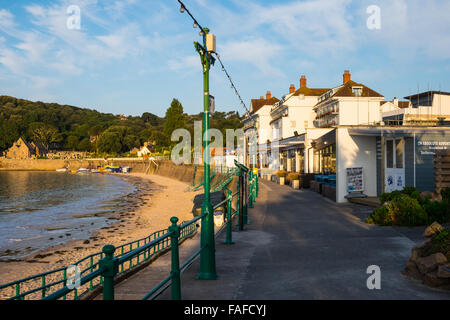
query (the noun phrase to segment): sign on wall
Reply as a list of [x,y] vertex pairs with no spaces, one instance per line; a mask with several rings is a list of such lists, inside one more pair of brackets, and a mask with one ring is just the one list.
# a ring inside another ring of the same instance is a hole
[[444,150],[448,150],[450,147],[450,141],[429,141],[417,140],[417,145],[420,150],[419,151],[421,155],[434,155],[436,151]]
[[365,191],[364,190],[363,177],[363,169],[364,168],[361,167],[357,168],[347,168],[347,189],[348,193],[361,192]]

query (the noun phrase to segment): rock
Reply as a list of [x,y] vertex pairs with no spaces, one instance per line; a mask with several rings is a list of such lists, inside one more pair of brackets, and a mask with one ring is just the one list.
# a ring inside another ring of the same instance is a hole
[[443,264],[447,262],[447,258],[441,253],[436,253],[429,256],[417,259],[416,263],[419,270],[422,274],[430,273],[430,272],[435,270],[438,266]]
[[428,238],[433,236],[437,233],[443,230],[443,228],[439,223],[435,222],[432,223],[432,224],[425,229],[424,236]]
[[88,240],[84,240],[83,244],[88,244],[91,242]]
[[439,266],[438,269],[437,276],[440,278],[450,279],[450,263],[447,263],[447,264]]
[[406,265],[405,269],[403,273],[406,275],[416,279],[422,279],[422,275],[418,269],[416,263],[410,260],[406,263]]
[[450,282],[449,281],[448,279],[443,279],[438,277],[437,272],[438,271],[434,271],[426,274],[423,281],[426,285],[428,285],[432,287],[437,287],[441,286],[446,285]]
[[417,260],[417,259],[421,258],[421,248],[419,248],[413,247],[411,251],[410,261],[414,262],[414,264]]

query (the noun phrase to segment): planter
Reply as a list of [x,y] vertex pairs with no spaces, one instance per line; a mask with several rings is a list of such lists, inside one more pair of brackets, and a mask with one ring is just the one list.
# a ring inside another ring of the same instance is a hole
[[300,189],[300,181],[298,180],[292,180],[290,184],[293,189]]
[[275,175],[272,175],[271,177],[271,181],[276,183],[280,185],[284,185],[285,183],[285,177],[279,177]]

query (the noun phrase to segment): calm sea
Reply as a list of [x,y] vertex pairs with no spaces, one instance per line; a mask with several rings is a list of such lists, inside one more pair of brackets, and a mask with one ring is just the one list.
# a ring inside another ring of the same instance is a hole
[[0,260],[17,259],[50,246],[77,239],[87,239],[92,231],[107,225],[115,221],[108,220],[105,214],[110,213],[115,210],[121,198],[136,191],[136,187],[116,176],[97,174],[76,174],[52,172],[4,172],[0,171]]

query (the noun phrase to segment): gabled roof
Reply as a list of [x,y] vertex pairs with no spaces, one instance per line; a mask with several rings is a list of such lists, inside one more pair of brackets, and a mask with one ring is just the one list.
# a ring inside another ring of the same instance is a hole
[[275,97],[273,97],[269,99],[253,99],[251,100],[252,112],[253,113],[257,112],[260,108],[266,105],[272,105],[279,101],[280,100]]
[[305,95],[306,96],[319,96],[325,93],[331,89],[325,88],[311,88],[303,87],[298,89],[293,93],[292,97],[293,96],[298,96],[301,94]]
[[336,92],[332,97],[357,97],[353,94],[352,89],[352,87],[361,87],[363,88],[362,92],[361,97],[384,97],[384,96],[373,90],[369,88],[363,84],[359,84],[351,80],[346,83],[339,89]]
[[[409,108],[409,106],[410,102],[408,101],[398,101],[398,107],[402,109],[405,108]],[[389,102],[392,103],[394,102],[391,101],[381,101],[380,104],[380,106],[384,105],[384,104]]]

